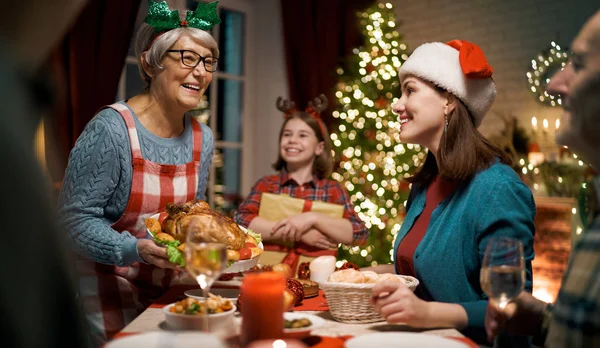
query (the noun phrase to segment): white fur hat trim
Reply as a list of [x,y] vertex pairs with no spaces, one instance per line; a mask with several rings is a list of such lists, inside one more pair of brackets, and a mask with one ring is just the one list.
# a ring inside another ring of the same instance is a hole
[[417,48],[399,69],[399,77],[401,84],[407,75],[413,75],[433,83],[438,86],[452,93],[464,103],[471,113],[474,118],[474,122],[475,128],[479,126],[483,118],[495,100],[496,94],[495,84],[492,78],[467,78],[463,72],[459,60],[459,50],[440,42],[422,44]]

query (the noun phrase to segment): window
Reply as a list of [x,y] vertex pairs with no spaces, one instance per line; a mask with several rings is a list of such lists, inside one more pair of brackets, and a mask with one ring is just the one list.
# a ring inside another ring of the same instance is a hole
[[[215,140],[214,153],[206,196],[209,203],[212,207],[227,214],[232,214],[240,203],[242,188],[242,174],[243,158],[246,154],[243,146],[244,140],[243,113],[247,110],[249,82],[246,71],[248,53],[247,32],[249,10],[245,2],[231,1],[220,1],[218,9],[222,23],[214,27],[212,33],[219,46],[220,52],[218,71],[213,73],[213,80],[197,109],[193,110],[192,114],[212,129]],[[122,100],[142,92],[144,85],[139,75],[132,43],[122,75],[117,99]],[[175,1],[169,1],[170,8],[179,8],[196,9],[197,0],[184,0],[185,4]],[[148,11],[146,2],[142,2],[135,30],[139,27]]]

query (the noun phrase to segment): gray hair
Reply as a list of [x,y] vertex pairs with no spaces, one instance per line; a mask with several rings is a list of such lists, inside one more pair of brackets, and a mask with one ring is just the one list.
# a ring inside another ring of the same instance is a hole
[[138,31],[134,45],[138,67],[141,77],[145,83],[145,90],[149,90],[152,78],[144,71],[142,64],[141,57],[145,52],[147,62],[150,66],[159,70],[164,68],[161,63],[167,51],[184,35],[188,35],[196,41],[210,50],[213,57],[219,58],[219,50],[216,41],[209,32],[199,29],[188,27],[182,27],[173,29],[166,32],[158,33],[148,23],[142,23]]

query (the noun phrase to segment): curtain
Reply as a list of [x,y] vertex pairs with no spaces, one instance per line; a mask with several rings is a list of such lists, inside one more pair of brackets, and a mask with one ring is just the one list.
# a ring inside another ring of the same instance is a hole
[[364,38],[359,28],[358,23],[357,11],[363,10],[376,2],[372,0],[329,0],[325,1],[313,0],[281,0],[284,38],[290,97],[299,108],[304,108],[307,102],[323,93],[327,96],[330,105],[322,114],[322,118],[329,130],[334,123],[332,112],[335,108],[336,99],[334,95],[337,79],[336,68],[340,66],[353,49],[363,44]]
[[119,81],[131,41],[138,11],[141,0],[120,1],[116,0],[89,0],[71,29],[50,58],[48,64],[52,72],[55,97],[55,109],[46,122],[46,136],[47,162],[50,176],[55,183],[62,181],[69,153],[87,123],[102,106],[113,103],[116,98]]

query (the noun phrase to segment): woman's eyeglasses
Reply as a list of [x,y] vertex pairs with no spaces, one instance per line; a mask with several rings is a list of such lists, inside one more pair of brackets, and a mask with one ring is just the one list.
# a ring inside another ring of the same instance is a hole
[[209,72],[213,72],[217,70],[218,64],[218,59],[213,57],[203,57],[197,53],[193,51],[187,50],[167,50],[167,52],[176,52],[181,54],[181,60],[184,65],[191,68],[195,68],[202,62],[203,62],[205,70]]

